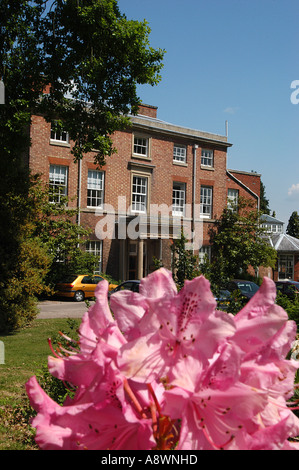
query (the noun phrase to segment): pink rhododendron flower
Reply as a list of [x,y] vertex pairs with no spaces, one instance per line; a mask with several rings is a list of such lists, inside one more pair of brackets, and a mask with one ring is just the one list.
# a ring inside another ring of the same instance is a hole
[[96,302],[83,317],[79,332],[79,349],[69,349],[65,355],[61,347],[48,361],[49,370],[54,376],[72,385],[75,389],[74,398],[67,398],[63,406],[56,404],[41,388],[33,376],[26,385],[30,402],[37,412],[32,424],[36,429],[36,441],[42,449],[117,449],[125,450],[176,449],[180,450],[233,449],[299,449],[299,445],[294,438],[299,435],[299,420],[292,411],[297,405],[289,400],[294,396],[294,380],[299,361],[285,359],[296,337],[296,324],[288,320],[286,312],[275,304],[276,289],[274,283],[266,277],[258,292],[236,316],[219,311],[207,280],[202,276],[187,282],[178,293],[170,272],[162,268],[141,280],[139,293],[124,291],[112,295],[109,308],[108,297],[108,282],[102,281],[96,289]]
[[[151,381],[160,377],[176,375],[176,367],[185,362],[191,356],[193,360],[193,368],[200,370],[207,364],[219,345],[235,333],[235,326],[233,320],[225,313],[216,311],[216,302],[210,290],[208,281],[202,276],[190,281],[186,281],[184,288],[177,294],[171,273],[162,269],[150,275],[150,286],[157,284],[159,288],[151,292],[148,285],[147,278],[141,282],[139,297],[135,296],[135,305],[144,305],[144,300],[147,300],[147,308],[141,320],[137,319],[137,325],[132,325],[132,328],[139,328],[139,336],[122,347],[120,353],[118,363],[120,368],[125,375],[139,381]],[[123,323],[122,319],[126,312],[123,292],[121,292],[111,297],[111,307],[117,320]],[[122,302],[121,316],[119,315],[116,302]]]

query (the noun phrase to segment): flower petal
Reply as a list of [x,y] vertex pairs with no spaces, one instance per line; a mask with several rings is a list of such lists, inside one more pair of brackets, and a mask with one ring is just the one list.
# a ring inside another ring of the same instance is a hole
[[259,347],[265,342],[269,340],[283,327],[288,319],[287,313],[280,307],[274,304],[276,292],[275,284],[269,278],[264,278],[263,284],[254,296],[238,314],[234,318],[235,323],[237,330],[234,336],[234,340],[242,349],[248,353],[253,351]]
[[144,297],[139,294],[128,290],[124,290],[113,294],[110,299],[110,305],[113,312],[119,328],[128,340],[136,338],[141,335],[139,325],[142,318],[148,310],[148,305]]
[[109,285],[107,281],[103,279],[97,286],[95,290],[96,303],[90,307],[83,317],[79,330],[81,337],[80,345],[82,350],[90,351],[96,344],[102,332],[110,323],[115,323],[111,313],[108,302],[108,289]]
[[177,289],[171,273],[171,272],[163,268],[157,270],[150,274],[146,277],[141,280],[139,290],[140,294],[147,298],[148,300],[157,299],[165,297],[174,297],[177,293]]

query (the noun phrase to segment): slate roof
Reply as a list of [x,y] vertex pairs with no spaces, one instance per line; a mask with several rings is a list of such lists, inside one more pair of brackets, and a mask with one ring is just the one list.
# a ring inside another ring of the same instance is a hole
[[279,224],[283,225],[285,223],[272,216],[265,214],[264,213],[261,217],[261,219],[262,223]]
[[268,235],[270,245],[278,252],[299,252],[299,239],[283,233],[279,233],[281,234],[274,234]]

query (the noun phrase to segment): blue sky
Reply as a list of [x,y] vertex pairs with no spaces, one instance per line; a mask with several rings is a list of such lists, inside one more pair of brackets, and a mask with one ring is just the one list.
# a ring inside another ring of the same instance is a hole
[[130,19],[141,20],[146,19],[151,29],[150,42],[152,47],[166,49],[161,83],[156,87],[142,86],[137,90],[144,103],[158,106],[158,118],[179,125],[225,135],[225,122],[228,121],[228,138],[233,145],[228,152],[228,168],[261,173],[271,211],[275,211],[276,217],[285,222],[285,229],[291,213],[299,210],[299,104],[291,104],[291,93],[297,98],[296,89],[291,89],[291,83],[299,78],[299,62],[298,58],[299,42],[299,0],[118,0],[119,9]]

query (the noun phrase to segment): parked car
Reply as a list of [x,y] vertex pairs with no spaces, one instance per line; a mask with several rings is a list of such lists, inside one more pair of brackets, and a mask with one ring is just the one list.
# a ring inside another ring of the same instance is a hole
[[[104,280],[103,276],[95,275],[92,276],[88,275],[75,275],[68,275],[58,283],[56,284],[55,293],[56,296],[61,297],[73,298],[74,300],[79,302],[84,300],[85,298],[89,298],[94,297],[95,293],[95,289],[98,283]],[[113,284],[112,288],[115,286]]]
[[244,299],[245,303],[252,298],[254,294],[258,291],[259,287],[257,284],[251,281],[234,279],[230,281],[227,285],[227,289],[231,294],[235,291],[239,292],[242,296]]
[[296,298],[294,297],[299,294],[299,282],[290,280],[281,280],[283,281],[279,281],[275,282],[277,291],[284,295],[285,295],[291,299],[292,299]]
[[108,293],[108,297],[110,298],[110,297],[113,293],[118,292],[124,290],[129,290],[133,292],[139,292],[139,290],[140,280],[129,280],[123,282],[113,289]]
[[222,289],[219,292],[219,294],[215,296],[215,298],[217,302],[217,308],[221,310],[227,310],[230,304],[231,300],[231,294],[228,290]]

